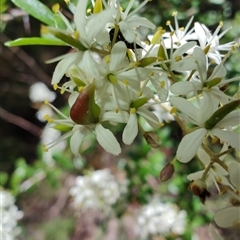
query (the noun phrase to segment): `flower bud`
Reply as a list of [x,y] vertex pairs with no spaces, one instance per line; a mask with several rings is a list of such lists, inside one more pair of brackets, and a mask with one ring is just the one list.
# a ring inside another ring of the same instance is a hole
[[88,86],[81,92],[73,105],[70,110],[70,116],[73,121],[78,124],[85,125],[86,125],[98,122],[99,116],[101,111],[99,107],[95,102],[94,96],[95,92],[95,84],[93,83]]
[[155,132],[149,131],[150,132],[145,132],[144,135],[143,135],[147,143],[153,148],[158,148],[160,146],[161,142],[160,138],[159,137]]
[[160,173],[159,178],[160,181],[163,182],[167,181],[168,180],[172,177],[174,172],[174,168],[173,164],[169,163],[166,165],[165,166]]
[[200,179],[196,179],[198,180],[192,180],[190,183],[188,188],[192,191],[194,195],[198,196],[203,204],[205,203],[206,197],[210,197],[210,192],[208,192],[206,185],[204,181]]

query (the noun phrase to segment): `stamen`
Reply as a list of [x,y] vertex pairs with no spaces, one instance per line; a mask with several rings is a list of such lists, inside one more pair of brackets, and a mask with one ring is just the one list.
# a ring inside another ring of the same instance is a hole
[[136,108],[130,108],[130,114],[135,114],[136,112]]
[[60,8],[60,5],[57,3],[52,6],[52,10],[54,13],[58,13]]

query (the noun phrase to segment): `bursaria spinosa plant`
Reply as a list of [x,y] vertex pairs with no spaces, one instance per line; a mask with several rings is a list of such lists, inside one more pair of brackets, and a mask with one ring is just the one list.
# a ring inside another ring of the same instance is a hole
[[[150,146],[157,148],[161,143],[154,131],[164,127],[163,111],[176,121],[182,129],[183,137],[177,149],[175,159],[165,167],[159,177],[161,181],[165,181],[172,177],[174,172],[174,164],[177,160],[187,165],[190,161],[200,161],[203,167],[201,171],[188,175],[189,189],[204,202],[211,196],[210,190],[214,185],[219,192],[219,196],[225,195],[229,196],[229,205],[217,212],[215,218],[216,224],[221,227],[240,227],[240,214],[239,210],[240,194],[239,184],[240,169],[238,160],[232,158],[231,162],[224,161],[230,153],[240,149],[239,124],[240,126],[239,91],[232,95],[228,95],[225,90],[226,85],[239,81],[240,75],[227,79],[227,70],[224,65],[232,53],[238,46],[236,42],[232,41],[224,44],[220,43],[221,38],[229,29],[220,32],[224,23],[220,22],[216,30],[212,32],[204,24],[197,22],[191,17],[186,27],[179,27],[177,12],[173,12],[174,26],[169,20],[164,27],[157,27],[147,19],[139,16],[138,12],[147,4],[149,0],[142,1],[137,8],[131,10],[135,0],[130,1],[126,9],[121,8],[120,0],[107,1],[103,0],[90,1],[86,0],[79,0],[75,6],[71,1],[64,1],[72,14],[71,20],[63,14],[58,4],[53,5],[51,10],[37,1],[29,1],[11,0],[18,6],[42,22],[41,37],[35,38],[24,38],[4,43],[8,47],[34,44],[70,46],[71,51],[47,62],[52,63],[57,62],[52,78],[52,84],[54,89],[68,96],[69,115],[63,113],[47,101],[45,103],[49,106],[58,114],[59,118],[53,118],[47,115],[43,118],[54,128],[60,130],[64,134],[58,139],[43,146],[45,151],[66,138],[70,138],[70,147],[74,155],[81,156],[81,146],[85,138],[89,133],[93,133],[104,150],[116,156],[121,153],[122,147],[115,135],[107,128],[105,123],[112,125],[123,123],[122,138],[123,144],[130,145],[139,133],[145,138]],[[146,36],[150,41],[143,42],[138,33],[140,28],[147,28],[152,35]],[[145,131],[139,119],[143,119],[152,127],[151,131]],[[223,147],[218,153],[213,151],[213,144],[216,140]],[[216,235],[212,226],[210,226],[212,235]],[[63,76],[67,76],[67,81],[62,81]],[[229,216],[228,220],[223,220],[225,215]],[[159,107],[164,110],[159,111]]]

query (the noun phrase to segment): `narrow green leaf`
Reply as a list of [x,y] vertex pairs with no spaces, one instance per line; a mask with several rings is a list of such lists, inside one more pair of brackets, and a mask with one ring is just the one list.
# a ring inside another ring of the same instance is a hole
[[3,44],[6,46],[9,47],[19,46],[28,45],[53,45],[60,46],[64,46],[68,45],[64,42],[57,39],[50,39],[38,37],[33,37],[29,38],[21,38],[11,41],[9,41]]
[[240,104],[240,100],[236,100],[231,102],[227,104],[226,104],[214,112],[210,118],[205,122],[205,128],[207,129],[211,129],[221,120],[231,112],[235,110]]
[[14,4],[20,8],[25,11],[30,15],[49,26],[53,26],[56,27],[56,26],[62,29],[66,29],[66,26],[62,19],[56,16],[49,8],[39,1],[37,0],[11,0]]

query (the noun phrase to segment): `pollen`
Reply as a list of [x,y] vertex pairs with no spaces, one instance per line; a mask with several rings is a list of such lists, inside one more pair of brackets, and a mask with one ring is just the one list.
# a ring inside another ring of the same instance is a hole
[[49,101],[48,100],[44,100],[44,102],[47,106],[49,103]]
[[56,13],[59,11],[60,7],[61,6],[57,3],[52,6],[52,10],[55,14]]
[[184,31],[184,27],[180,27],[179,29],[180,31]]
[[92,9],[88,8],[86,12],[89,13],[93,12],[92,11]]
[[223,25],[223,21],[220,21],[219,23],[219,27],[222,27]]
[[168,26],[172,23],[171,22],[169,19],[166,23],[167,27]]
[[44,145],[43,146],[43,150],[44,152],[48,152],[49,149]]
[[70,0],[64,0],[65,3],[68,4],[70,3]]
[[130,108],[130,114],[135,114],[136,112],[136,108]]
[[177,11],[173,11],[172,14],[173,17],[177,16],[178,12]]

